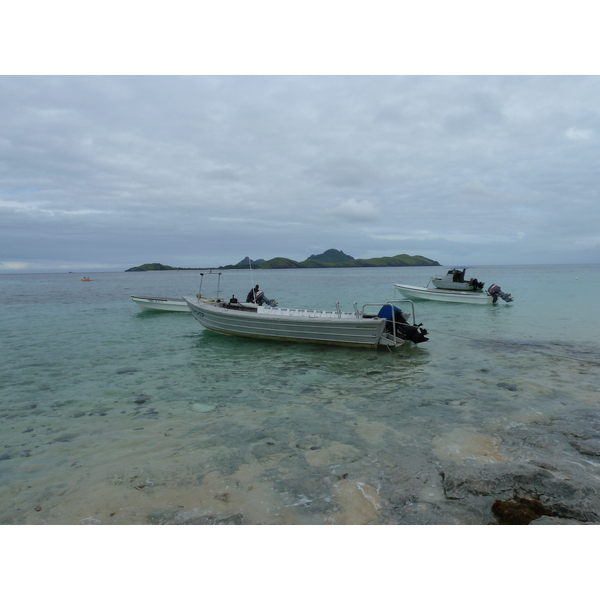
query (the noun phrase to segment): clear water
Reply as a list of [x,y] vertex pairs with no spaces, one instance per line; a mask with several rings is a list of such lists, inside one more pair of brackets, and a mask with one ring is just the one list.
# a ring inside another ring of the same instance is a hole
[[[188,313],[142,313],[130,299],[130,294],[195,295],[199,282],[198,272],[100,273],[83,283],[79,274],[0,275],[0,523],[62,524],[97,523],[228,522],[280,524],[488,522],[492,513],[477,516],[444,498],[438,473],[445,463],[480,463],[517,461],[513,448],[503,446],[503,433],[514,427],[600,406],[600,329],[597,316],[600,281],[599,265],[479,267],[471,274],[514,295],[515,302],[492,307],[415,301],[417,317],[430,332],[430,341],[417,347],[408,345],[393,352],[255,341],[206,332]],[[423,285],[444,268],[366,268],[301,270],[225,271],[221,279],[221,296],[243,298],[255,283],[282,306],[331,310],[339,300],[342,308],[401,297],[392,283]],[[590,483],[599,480],[597,461],[563,448],[568,462],[590,474]],[[214,289],[207,277],[202,290],[208,296]],[[540,460],[548,450],[540,447]]]

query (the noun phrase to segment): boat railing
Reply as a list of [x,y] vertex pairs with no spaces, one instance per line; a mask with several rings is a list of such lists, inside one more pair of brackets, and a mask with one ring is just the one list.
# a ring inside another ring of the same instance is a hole
[[395,300],[382,303],[368,303],[363,305],[362,310],[362,316],[368,316],[365,312],[366,307],[370,306],[377,307],[381,310],[382,307],[388,305],[392,308],[391,312],[392,316],[391,320],[392,324],[392,331],[385,334],[393,343],[395,347],[399,346],[404,344],[404,340],[396,335],[396,330],[395,313],[394,309],[396,304],[405,303],[409,303],[411,307],[411,313],[413,326],[416,324],[416,319],[414,307],[414,303],[410,300],[403,300]]
[[[410,304],[412,320],[412,324],[416,324],[416,318],[414,304],[412,300],[404,299],[400,299],[381,303],[368,303],[363,305],[362,308],[361,314],[365,316],[365,308],[369,306],[379,307],[381,308],[386,305],[390,305],[393,308],[396,304],[405,303]],[[394,312],[392,309],[392,321],[395,330],[395,323]]]

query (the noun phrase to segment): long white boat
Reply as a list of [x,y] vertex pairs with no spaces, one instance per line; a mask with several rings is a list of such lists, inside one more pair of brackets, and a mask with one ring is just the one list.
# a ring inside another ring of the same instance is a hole
[[131,300],[135,302],[143,311],[158,311],[181,312],[189,313],[190,311],[188,305],[182,297],[178,298],[153,296],[141,296],[131,296]]
[[[183,297],[171,297],[142,295],[138,294],[131,296],[131,300],[135,302],[143,311],[154,311],[181,312],[190,313],[189,307]],[[221,272],[215,272],[211,269],[206,272],[200,272],[200,288],[197,297],[201,297],[202,293],[202,283],[205,275],[217,275],[220,282]],[[217,294],[218,296],[218,287]]]
[[451,290],[437,289],[400,284],[394,284],[404,297],[413,300],[429,300],[460,303],[479,304],[495,304],[500,296],[504,301],[509,302],[513,300],[512,296],[503,292],[500,287],[495,284],[489,287],[487,291],[483,292],[471,292]]
[[420,325],[409,325],[406,321],[406,315],[395,304],[401,302],[410,303],[412,318],[415,324],[414,306],[410,300],[404,300],[374,304],[365,304],[360,311],[355,302],[353,312],[342,312],[337,303],[336,310],[329,311],[275,307],[231,300],[184,297],[192,314],[201,325],[211,331],[227,335],[269,340],[327,344],[340,346],[374,348],[384,346],[392,348],[402,345],[409,340],[415,343],[427,341],[426,332]]

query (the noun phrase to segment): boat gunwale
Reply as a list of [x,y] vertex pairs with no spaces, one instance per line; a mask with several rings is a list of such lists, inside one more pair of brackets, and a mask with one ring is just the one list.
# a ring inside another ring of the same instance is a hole
[[170,297],[142,295],[131,295],[132,301],[137,302],[139,301],[144,302],[177,302],[182,304],[186,304],[183,297],[176,298],[174,297]]
[[[285,321],[317,322],[321,323],[330,321],[334,323],[353,321],[360,322],[387,322],[386,317],[380,317],[376,314],[360,312],[340,311],[330,311],[314,309],[299,309],[280,307],[272,308],[258,305],[255,310],[241,309],[222,306],[215,302],[208,302],[188,297],[183,297],[189,306],[193,306],[199,309],[204,308],[212,314],[227,314],[232,316],[257,319],[262,318],[268,321]],[[270,313],[271,310],[305,311],[313,314],[286,314]],[[381,303],[381,306],[388,304],[404,302],[403,299]]]
[[408,298],[417,300],[447,302],[485,306],[493,304],[493,296],[487,292],[472,292],[456,290],[435,289],[423,287],[400,284],[394,284],[395,287]]
[[478,292],[472,291],[457,290],[438,288],[433,289],[431,288],[401,284],[394,284],[395,287],[399,289],[413,290],[417,292],[422,292],[443,295],[449,295],[478,298],[485,297],[492,297],[487,291],[482,291]]

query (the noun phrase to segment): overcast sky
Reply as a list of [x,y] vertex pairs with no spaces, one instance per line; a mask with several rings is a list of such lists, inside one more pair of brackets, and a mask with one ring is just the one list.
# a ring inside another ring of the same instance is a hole
[[299,260],[335,247],[358,259],[416,253],[448,265],[600,263],[600,76],[66,76],[4,75],[0,77],[0,272],[120,271],[149,261],[183,267],[209,267],[238,262],[245,257],[268,259],[278,256]]

